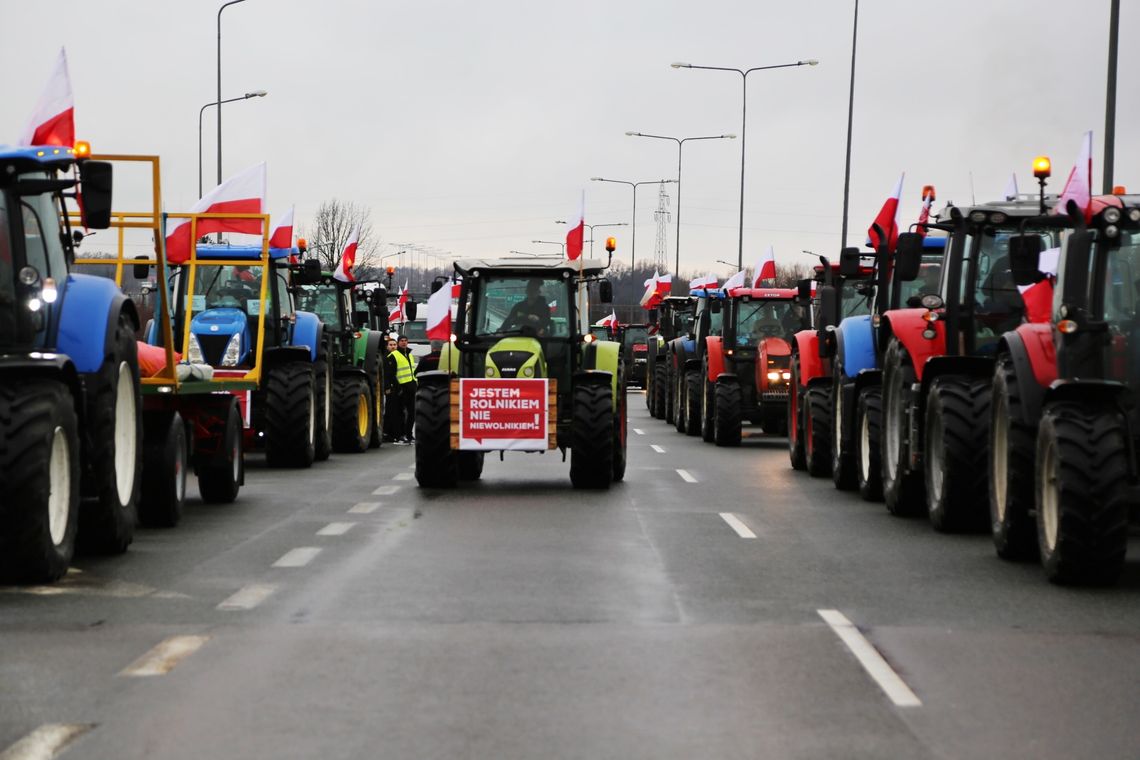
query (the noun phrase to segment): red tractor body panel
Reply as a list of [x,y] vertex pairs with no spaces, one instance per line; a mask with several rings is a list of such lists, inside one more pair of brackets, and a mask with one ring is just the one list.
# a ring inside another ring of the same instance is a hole
[[[940,320],[929,322],[923,318],[929,311],[924,308],[912,308],[888,311],[883,317],[889,324],[892,333],[905,348],[912,361],[916,380],[921,381],[926,362],[931,357],[944,355],[946,351],[945,324]],[[935,334],[932,338],[924,337],[923,333],[931,328]]]
[[717,377],[725,371],[725,364],[724,360],[722,338],[719,336],[710,336],[706,338],[706,351],[708,371],[708,381],[715,384]]
[[1021,339],[1026,349],[1036,382],[1043,387],[1048,387],[1057,377],[1057,363],[1052,324],[1020,324],[1015,330]]
[[797,353],[799,357],[799,386],[806,388],[810,380],[825,376],[825,370],[823,358],[819,354],[818,332],[814,330],[802,330],[793,336]]
[[[777,369],[782,372],[790,371],[790,364],[791,346],[784,339],[776,337],[766,337],[759,344],[759,357],[756,370],[756,387],[761,393],[768,392],[769,381],[767,373],[772,369]],[[771,360],[775,361],[772,365],[768,364]],[[788,383],[784,383],[785,388]]]

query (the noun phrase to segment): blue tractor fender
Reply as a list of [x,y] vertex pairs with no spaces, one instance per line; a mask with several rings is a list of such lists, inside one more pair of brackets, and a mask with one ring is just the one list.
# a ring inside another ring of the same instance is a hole
[[60,312],[58,335],[54,349],[68,356],[80,374],[99,372],[106,355],[109,337],[117,327],[121,315],[128,314],[137,329],[139,319],[133,302],[119,290],[113,281],[103,277],[69,273]]
[[312,312],[296,311],[296,318],[291,345],[298,347],[305,347],[309,349],[311,361],[316,361],[323,348],[322,343],[323,324],[318,316]]
[[836,355],[840,360],[843,373],[846,378],[853,378],[862,371],[877,368],[878,363],[875,351],[873,330],[870,314],[845,318],[835,329]]

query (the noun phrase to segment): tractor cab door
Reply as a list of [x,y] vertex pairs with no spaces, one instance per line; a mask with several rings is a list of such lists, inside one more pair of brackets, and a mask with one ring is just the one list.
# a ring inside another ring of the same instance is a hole
[[1140,388],[1140,232],[1122,231],[1115,241],[1104,240],[1099,234],[1093,246],[1090,315],[1093,321],[1102,321],[1107,329],[1102,356],[1104,379],[1121,382],[1133,389]]

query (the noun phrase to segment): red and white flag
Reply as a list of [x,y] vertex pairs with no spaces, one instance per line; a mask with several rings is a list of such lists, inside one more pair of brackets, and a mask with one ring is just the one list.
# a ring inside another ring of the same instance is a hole
[[724,291],[744,287],[746,283],[746,276],[744,270],[741,270],[729,278],[722,287]]
[[661,275],[655,270],[653,277],[644,281],[646,289],[640,302],[641,306],[646,309],[652,309],[657,307],[671,291],[672,274]]
[[894,252],[899,232],[897,221],[898,208],[905,174],[904,172],[900,177],[892,195],[885,202],[868,231],[871,246],[877,250],[884,242],[889,252]]
[[434,340],[449,341],[452,333],[451,322],[451,314],[452,288],[445,286],[440,288],[428,298],[426,316],[427,335],[428,340]]
[[1019,193],[1018,188],[1016,173],[1011,173],[1011,177],[1007,183],[1003,196],[1008,201],[1015,200]]
[[573,225],[566,234],[566,253],[568,260],[572,261],[578,259],[581,255],[583,250],[585,222],[584,221],[584,192],[583,190],[579,210],[577,215],[571,223]]
[[619,324],[618,319],[616,315],[616,311],[612,311],[610,315],[601,319],[595,323],[595,326],[617,327]]
[[[204,196],[190,209],[190,214],[263,214],[267,178],[266,163],[261,163],[234,176],[219,185]],[[225,232],[259,235],[263,234],[262,220],[258,218],[201,218],[197,220],[196,233],[199,237],[210,233]],[[175,219],[176,227],[166,235],[166,253],[168,261],[173,264],[182,264],[190,258],[192,242],[190,238],[191,219]]]
[[457,299],[461,296],[462,282],[462,276],[456,274],[453,278],[450,286],[451,298]]
[[718,279],[713,273],[708,273],[708,274],[694,278],[689,283],[690,289],[700,289],[704,288],[711,289],[715,289],[718,283]]
[[269,243],[269,248],[286,249],[292,248],[293,243],[294,207],[291,206],[287,213],[282,216],[277,224],[272,230]]
[[402,322],[406,321],[405,312],[405,304],[409,301],[408,286],[408,281],[406,281],[402,289],[399,293],[396,306],[390,311],[389,318],[389,322]]
[[19,141],[19,145],[57,145],[71,147],[75,142],[74,115],[74,104],[68,69],[65,49],[61,48],[55,67],[45,89],[36,105],[31,118]]
[[1044,276],[1038,282],[1028,285],[1017,285],[1026,309],[1026,318],[1029,323],[1044,323],[1050,321],[1054,290],[1060,252],[1060,247],[1045,250],[1040,253],[1038,264],[1038,269]]
[[922,191],[922,205],[918,219],[916,230],[919,235],[925,237],[928,231],[926,225],[929,220],[932,204],[936,200],[935,193],[935,189],[933,185],[925,185]]
[[1067,213],[1067,202],[1072,199],[1084,213],[1087,222],[1091,220],[1092,172],[1092,133],[1090,129],[1084,136],[1080,153],[1076,163],[1070,173],[1055,207],[1053,212],[1062,214]]
[[774,251],[774,247],[770,245],[758,261],[753,270],[752,288],[761,288],[763,280],[775,280],[776,276],[776,265]]
[[335,279],[344,282],[355,282],[355,277],[353,271],[355,263],[360,228],[358,224],[353,230],[347,241],[339,262],[333,275]]

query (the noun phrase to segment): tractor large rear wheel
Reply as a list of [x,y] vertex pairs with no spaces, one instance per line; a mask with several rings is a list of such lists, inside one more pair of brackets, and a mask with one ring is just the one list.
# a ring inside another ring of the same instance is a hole
[[142,478],[142,494],[138,511],[139,523],[146,527],[175,527],[181,519],[183,512],[189,463],[185,423],[178,412],[148,412],[144,420],[144,462]]
[[613,467],[612,478],[613,482],[621,482],[624,478],[627,462],[628,408],[627,387],[626,389],[624,369],[619,367],[618,396],[614,405],[613,436]]
[[327,461],[332,451],[332,433],[333,378],[331,369],[326,360],[320,359],[314,363],[315,407],[314,461]]
[[664,362],[659,360],[654,364],[654,379],[652,384],[653,410],[653,416],[659,419],[666,419],[667,415],[668,380],[667,369]]
[[604,489],[609,487],[613,476],[613,428],[615,419],[612,392],[608,385],[596,385],[582,383],[573,388],[573,421],[571,431],[571,457],[570,476],[574,488]]
[[685,434],[687,430],[687,421],[685,417],[685,409],[687,401],[687,390],[685,387],[685,375],[683,370],[678,369],[673,387],[672,401],[674,414],[673,419],[673,423],[677,432]]
[[313,365],[307,362],[286,362],[270,368],[265,383],[265,447],[267,464],[272,467],[308,468],[314,462],[316,417]]
[[1012,357],[1003,353],[996,362],[991,394],[990,439],[989,500],[991,533],[998,556],[1008,560],[1031,559],[1037,555],[1037,537],[1034,515],[1034,466],[1036,429],[1025,423],[1023,404]]
[[1124,565],[1129,527],[1128,479],[1128,453],[1123,422],[1115,409],[1075,403],[1056,403],[1047,407],[1040,423],[1036,451],[1036,492],[1038,539],[1042,563],[1049,581],[1063,584],[1110,584],[1116,581]]
[[715,385],[714,428],[714,441],[717,446],[739,446],[741,442],[742,428],[741,412],[742,400],[740,386],[734,382],[720,382]]
[[702,392],[701,399],[700,432],[703,442],[713,442],[715,438],[716,394],[716,383],[708,381],[707,365],[702,374]]
[[485,452],[479,451],[461,451],[456,453],[457,468],[457,476],[459,480],[470,481],[475,481],[480,479],[483,469],[485,456]]
[[80,448],[77,418],[71,395],[64,385],[55,381],[38,379],[33,383],[10,383],[0,386],[0,489],[7,505],[0,512],[0,577],[8,581],[39,583],[55,581],[65,573],[74,553],[80,502]]
[[[674,424],[677,410],[677,405],[676,400],[677,396],[676,389],[676,384],[672,375],[669,370],[669,365],[666,363],[664,372],[665,374],[665,384],[663,385],[664,399],[664,418],[667,424]],[[667,354],[666,362],[672,362],[673,358]]]
[[935,380],[928,394],[925,413],[924,471],[928,516],[933,527],[940,532],[958,532],[984,529],[988,512],[985,506],[987,485],[986,446],[988,435],[990,382],[965,377],[945,376]]
[[882,499],[881,460],[881,387],[872,385],[860,391],[856,409],[855,425],[853,432],[857,482],[859,493],[864,500],[875,501]]
[[217,455],[210,461],[201,463],[197,468],[198,488],[204,502],[217,504],[232,503],[237,497],[244,479],[243,432],[240,410],[236,402],[228,405],[224,415],[224,423],[218,443]]
[[334,385],[333,424],[333,450],[339,453],[362,453],[370,447],[374,414],[373,402],[370,385],[365,378],[354,374],[336,378]]
[[830,430],[830,405],[827,392],[821,387],[812,387],[807,390],[804,397],[804,449],[807,473],[813,477],[823,477],[827,475],[830,464],[829,434]]
[[799,360],[793,360],[792,366],[788,400],[786,409],[787,421],[788,452],[792,469],[801,470],[806,469],[806,461],[803,442],[803,422],[801,412],[801,397],[799,391]]
[[475,452],[455,452],[450,447],[450,390],[448,384],[436,384],[422,384],[417,388],[415,416],[415,477],[420,486],[426,488],[453,488],[461,474],[458,467],[460,456]]
[[914,373],[905,350],[897,340],[892,338],[885,353],[882,392],[882,412],[880,420],[882,490],[888,512],[896,516],[916,515],[924,505],[922,471],[909,471],[909,422],[908,409],[909,389],[914,380]]
[[684,384],[685,398],[684,396],[685,410],[684,427],[683,432],[687,435],[694,436],[700,434],[702,421],[701,412],[703,385],[703,378],[699,370],[686,371]]

